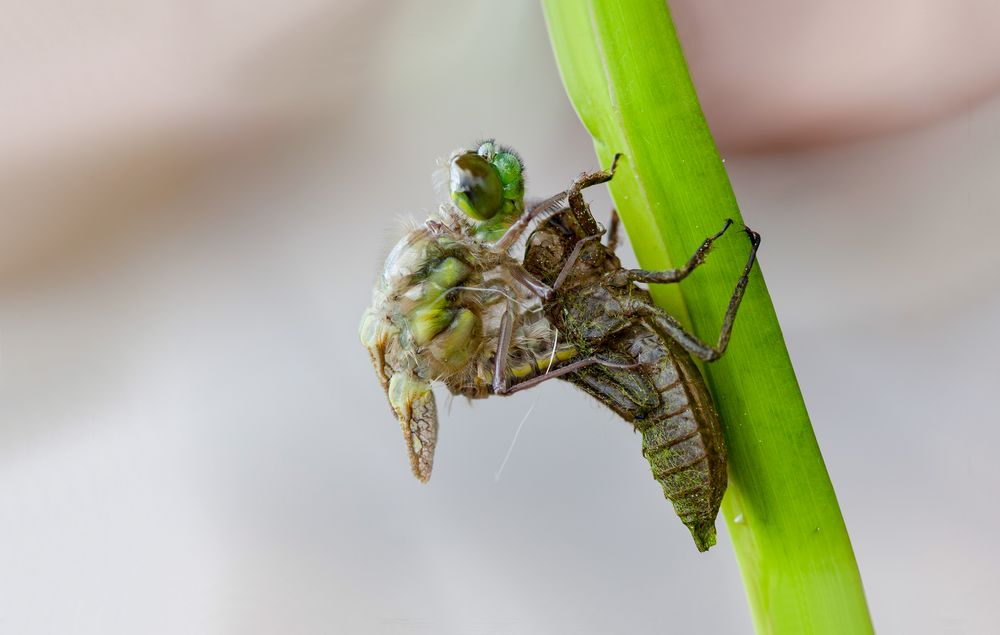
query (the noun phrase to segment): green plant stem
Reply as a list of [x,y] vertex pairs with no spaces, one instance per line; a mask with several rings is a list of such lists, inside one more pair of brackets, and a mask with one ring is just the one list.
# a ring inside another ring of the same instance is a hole
[[[872,629],[859,572],[833,488],[821,456],[762,275],[754,269],[728,351],[722,359],[705,367],[706,378],[718,405],[729,450],[729,488],[723,508],[758,633],[870,633]],[[616,152],[625,154],[610,190],[643,268],[664,268],[685,260],[705,237],[719,229],[727,217],[741,224],[740,213],[723,165],[702,114],[666,4],[661,0],[543,0],[548,28],[567,93],[593,139],[602,165],[607,166]],[[746,258],[748,244],[732,231],[688,282],[652,289],[658,302],[691,327],[704,341],[715,342],[734,281]],[[766,235],[761,252],[766,260]]]

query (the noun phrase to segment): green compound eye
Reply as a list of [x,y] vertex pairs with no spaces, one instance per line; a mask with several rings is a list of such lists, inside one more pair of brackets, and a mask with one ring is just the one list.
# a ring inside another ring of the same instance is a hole
[[474,219],[483,221],[491,219],[502,210],[504,203],[503,185],[497,169],[483,157],[473,152],[467,152],[453,159],[450,168],[450,187],[452,199],[461,210]]

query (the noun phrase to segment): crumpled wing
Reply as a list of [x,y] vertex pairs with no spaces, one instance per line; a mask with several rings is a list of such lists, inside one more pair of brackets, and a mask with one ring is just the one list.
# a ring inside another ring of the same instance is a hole
[[401,425],[413,473],[422,482],[427,482],[431,474],[437,433],[437,417],[436,404],[430,383],[416,376],[412,371],[396,369],[386,361],[386,352],[396,331],[378,312],[370,308],[363,315],[359,329],[360,339],[370,353],[374,368],[394,413]]
[[438,427],[436,404],[431,384],[408,372],[392,374],[389,380],[388,396],[389,401],[400,422],[406,444],[413,473],[422,482],[427,482],[431,474]]

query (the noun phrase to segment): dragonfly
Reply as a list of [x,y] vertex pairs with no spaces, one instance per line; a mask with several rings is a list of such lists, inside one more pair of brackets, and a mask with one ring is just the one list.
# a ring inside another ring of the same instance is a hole
[[559,377],[590,365],[619,365],[599,356],[580,357],[570,342],[560,342],[540,307],[556,291],[526,270],[512,252],[531,225],[557,210],[571,193],[565,191],[526,207],[524,199],[524,167],[514,151],[488,140],[477,144],[475,150],[457,150],[448,160],[450,199],[422,224],[411,228],[390,251],[373,291],[372,303],[362,316],[359,333],[363,345],[368,349],[376,374],[402,430],[413,474],[425,483],[431,476],[439,422],[432,384],[439,381],[453,394],[479,399],[494,394],[510,394],[532,386],[538,380]]
[[[487,140],[474,151],[456,151],[449,160],[451,205],[444,206],[421,227],[413,228],[391,251],[360,327],[361,336],[403,431],[414,474],[423,482],[430,477],[437,432],[437,414],[430,382],[441,381],[452,393],[474,398],[510,394],[558,377],[572,382],[634,425],[643,435],[643,451],[664,491],[702,551],[716,542],[714,522],[726,484],[725,446],[714,405],[690,354],[709,362],[724,353],[761,237],[747,228],[752,244],[750,257],[730,301],[717,345],[707,345],[683,329],[678,321],[654,305],[647,292],[634,283],[678,283],[703,262],[712,245],[732,224],[707,239],[682,269],[662,271],[625,270],[615,255],[619,219],[613,214],[606,246],[599,241],[603,232],[583,199],[583,189],[612,180],[619,156],[608,170],[581,174],[568,189],[526,208],[523,196],[523,164],[515,152]],[[539,224],[528,239],[522,262],[510,253],[533,223]]]

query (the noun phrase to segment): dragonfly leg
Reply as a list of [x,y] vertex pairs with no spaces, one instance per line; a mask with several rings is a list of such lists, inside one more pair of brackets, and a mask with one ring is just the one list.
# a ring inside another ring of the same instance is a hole
[[561,270],[553,284],[552,289],[557,290],[561,287],[572,268],[576,262],[583,247],[587,243],[600,238],[600,234],[588,236],[577,241],[563,265]]
[[[697,267],[703,263],[715,240],[721,237],[733,223],[732,219],[726,219],[724,226],[720,231],[706,238],[684,266],[678,269],[658,270],[649,270],[637,269],[628,271],[628,276],[631,281],[650,283],[673,283],[678,282],[686,277]],[[756,244],[752,251],[756,252]],[[759,236],[757,242],[759,245]]]
[[610,368],[625,369],[637,368],[641,363],[622,363],[605,360],[597,356],[589,356],[569,363],[564,366],[537,375],[507,388],[497,394],[511,394],[537,385],[550,379],[554,379],[575,372],[592,365],[596,364]]
[[608,231],[607,246],[608,250],[614,253],[617,247],[620,227],[620,220],[616,209],[612,209],[609,221]]
[[508,266],[508,270],[512,277],[519,282],[532,293],[539,298],[543,300],[547,300],[551,299],[555,291],[553,287],[550,287],[524,268],[522,264],[515,262],[511,262]]
[[513,311],[508,307],[501,317],[499,328],[498,342],[494,362],[494,372],[492,382],[492,390],[495,394],[502,395],[511,394],[539,384],[549,379],[557,378],[594,364],[599,364],[608,368],[625,369],[633,368],[641,364],[635,363],[622,363],[608,360],[595,356],[580,358],[556,369],[551,369],[550,364],[545,365],[546,370],[542,373],[541,365],[536,362],[534,366],[534,375],[511,386],[507,378],[508,362],[511,344],[513,328]]
[[499,329],[497,349],[495,354],[494,365],[494,372],[492,382],[492,388],[494,393],[499,394],[505,394],[508,390],[508,384],[506,376],[507,368],[507,361],[509,355],[513,326],[512,312],[509,305],[501,317]]
[[[543,214],[556,210],[563,201],[568,199],[573,210],[581,209],[573,205],[584,205],[581,191],[589,187],[606,182],[612,179],[621,153],[615,155],[610,169],[583,174],[575,180],[569,189],[552,196],[534,205],[519,217],[503,235],[494,244],[494,248],[501,251],[506,251],[514,245],[535,218]],[[599,233],[599,229],[588,212],[584,214],[576,213],[577,218],[583,223],[586,234],[594,234]]]
[[516,243],[534,219],[547,212],[557,210],[569,192],[564,191],[535,204],[521,215],[494,244],[494,249],[501,251],[507,251]]
[[715,346],[711,346],[685,330],[677,320],[658,307],[646,301],[631,298],[626,305],[630,313],[649,318],[655,328],[673,339],[692,354],[704,361],[709,362],[718,359],[725,351],[728,345],[737,311],[741,303],[760,242],[760,235],[747,228],[746,231],[753,245],[744,270],[737,283],[724,316],[721,332]]
[[601,230],[591,214],[582,196],[582,189],[610,181],[613,177],[622,154],[618,153],[614,156],[610,169],[581,174],[566,193],[569,206],[583,229],[585,235],[601,234]]

